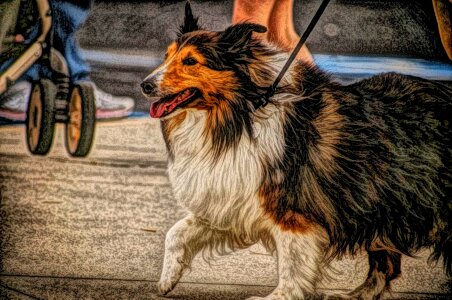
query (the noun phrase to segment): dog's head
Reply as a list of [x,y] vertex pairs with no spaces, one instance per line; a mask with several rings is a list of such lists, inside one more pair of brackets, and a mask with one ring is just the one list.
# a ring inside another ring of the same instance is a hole
[[262,92],[252,81],[249,72],[249,64],[256,61],[253,48],[261,44],[251,36],[253,32],[262,33],[266,31],[265,27],[257,24],[245,23],[234,25],[221,32],[207,31],[198,26],[198,19],[194,17],[188,1],[185,8],[185,18],[178,34],[178,38],[170,44],[167,50],[163,64],[151,73],[141,84],[142,90],[145,95],[153,100],[150,111],[151,117],[160,118],[172,115],[173,111],[188,109],[200,109],[211,110],[218,107],[236,105],[245,111],[250,104],[240,98],[251,98]]

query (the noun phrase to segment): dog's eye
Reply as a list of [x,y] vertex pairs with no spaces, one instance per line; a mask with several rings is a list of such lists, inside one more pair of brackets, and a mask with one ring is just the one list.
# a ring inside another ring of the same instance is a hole
[[165,61],[168,57],[169,56],[168,53],[165,53],[164,59]]
[[197,60],[191,57],[189,57],[185,59],[184,58],[183,63],[185,65],[193,65],[197,64]]

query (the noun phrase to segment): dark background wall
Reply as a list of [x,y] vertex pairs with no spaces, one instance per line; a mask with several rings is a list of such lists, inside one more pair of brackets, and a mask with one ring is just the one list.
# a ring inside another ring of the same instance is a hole
[[[383,55],[427,58],[448,61],[440,41],[432,5],[430,0],[384,0],[380,1],[370,0],[332,0],[310,37],[307,43],[313,53]],[[96,1],[86,25],[79,33],[80,44],[86,48],[134,49],[161,52],[175,35],[176,30],[183,18],[184,1]],[[206,28],[221,30],[230,24],[233,0],[223,1],[199,1],[191,1],[195,13]],[[299,34],[304,29],[320,3],[320,0],[295,0],[295,14],[294,21]]]

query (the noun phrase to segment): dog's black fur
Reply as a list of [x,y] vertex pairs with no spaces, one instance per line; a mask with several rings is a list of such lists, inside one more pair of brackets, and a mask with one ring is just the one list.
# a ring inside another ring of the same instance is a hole
[[[379,238],[384,245],[409,256],[420,247],[434,245],[434,257],[444,256],[447,271],[451,274],[452,236],[452,157],[451,131],[452,93],[450,89],[440,84],[418,78],[396,74],[384,74],[367,79],[349,86],[342,86],[328,82],[318,89],[318,79],[315,87],[305,87],[309,82],[301,82],[305,89],[317,91],[295,105],[296,112],[292,120],[293,126],[288,126],[285,134],[287,154],[279,169],[294,171],[283,185],[284,195],[278,203],[277,213],[281,216],[288,210],[293,210],[320,224],[328,230],[334,254],[353,253],[364,245],[367,249]],[[325,174],[317,173],[317,179],[328,202],[326,206],[334,210],[329,212],[322,210],[314,198],[305,197],[301,199],[302,192],[298,190],[305,168],[313,168],[306,154],[311,146],[315,148],[319,137],[312,122],[327,105],[323,100],[325,95],[333,96],[340,106],[339,112],[345,119],[344,126],[341,130],[341,141],[336,147],[339,153],[334,168],[337,172]]]

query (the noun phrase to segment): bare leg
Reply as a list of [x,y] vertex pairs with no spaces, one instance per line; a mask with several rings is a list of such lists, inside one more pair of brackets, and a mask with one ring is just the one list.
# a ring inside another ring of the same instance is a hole
[[452,13],[450,10],[451,2],[447,3],[447,0],[432,0],[435,14],[437,22],[439,32],[443,47],[448,56],[451,61],[452,59],[452,34],[451,25]]
[[[270,14],[273,6],[276,0],[235,0],[233,8],[232,23],[235,24],[242,22],[247,22],[256,23],[268,27],[268,23]],[[257,38],[267,39],[267,33],[263,34],[261,33],[254,36]]]
[[165,250],[163,267],[158,287],[161,294],[166,294],[172,290],[179,280],[186,268],[190,265],[193,258],[206,244],[210,236],[210,229],[200,223],[192,216],[187,216],[187,217],[177,222],[167,233],[165,243]]
[[[299,37],[294,27],[293,18],[293,0],[279,0],[274,3],[268,23],[268,40],[273,43],[290,52],[295,47],[299,40]],[[305,44],[296,57],[308,63],[313,63],[313,59]]]
[[232,23],[235,24],[241,22],[248,22],[257,23],[262,25],[267,26],[271,10],[276,0],[235,0],[234,3],[233,10]]
[[315,231],[304,233],[297,233],[275,229],[273,233],[278,257],[278,268],[279,282],[277,287],[271,294],[264,298],[256,297],[252,297],[248,299],[270,299],[274,300],[291,299],[305,299],[306,295],[314,292],[316,282],[321,278],[321,262],[323,258],[324,240],[321,234]]
[[[232,23],[234,24],[246,21],[260,24],[265,26],[269,29],[266,35],[258,34],[255,36],[265,39],[287,51],[291,51],[295,46],[299,39],[293,24],[293,0],[235,0],[233,10]],[[297,56],[297,58],[308,63],[313,63],[312,57],[306,46],[303,46]]]

